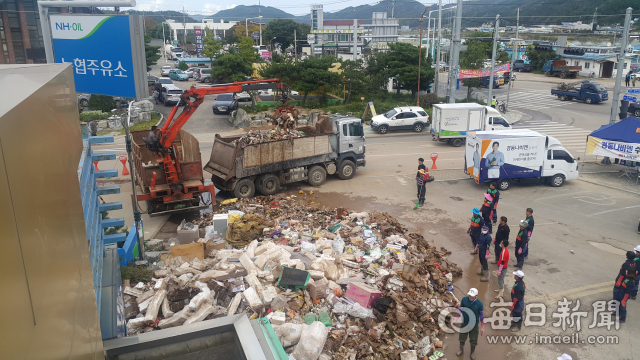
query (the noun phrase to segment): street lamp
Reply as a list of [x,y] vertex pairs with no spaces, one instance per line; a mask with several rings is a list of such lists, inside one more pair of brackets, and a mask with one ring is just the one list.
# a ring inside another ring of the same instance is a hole
[[274,48],[272,44],[273,40],[277,39],[275,38],[277,37],[273,37],[270,41],[271,51],[274,52]]
[[255,19],[255,17],[251,17],[253,18],[246,18],[245,20],[245,24],[246,36],[250,36],[248,34],[248,20],[251,19]]
[[263,16],[259,16],[258,18],[260,19],[259,28],[260,26],[260,32],[259,34],[260,38],[260,42],[259,44],[261,49],[262,45],[262,24],[261,20]]
[[419,49],[419,56],[418,77],[418,85],[417,102],[417,106],[421,105],[420,104],[419,102],[420,88],[421,68],[421,61],[422,41],[422,24],[424,16],[424,14],[427,10],[427,6],[421,15],[420,20],[420,30],[419,45],[418,43]]

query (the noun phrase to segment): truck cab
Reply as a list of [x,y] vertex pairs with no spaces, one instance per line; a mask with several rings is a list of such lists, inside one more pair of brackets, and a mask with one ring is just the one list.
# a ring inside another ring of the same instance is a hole
[[[365,156],[366,147],[365,140],[364,131],[361,119],[347,116],[343,117],[336,116],[334,119],[335,128],[340,132],[337,150],[339,160],[342,159],[352,158],[355,162],[356,167],[362,167],[366,165]],[[342,161],[338,161],[339,165]]]
[[[498,89],[500,86],[505,84],[505,81],[503,77],[498,74],[499,75],[494,75],[494,83],[493,88],[494,88]],[[488,76],[482,78],[482,86],[488,88],[489,86],[490,77]]]
[[546,157],[543,163],[542,172],[542,177],[548,178],[551,186],[557,187],[562,186],[565,181],[577,179],[579,174],[577,166],[579,158],[575,159],[569,151],[555,138],[547,136],[545,145],[546,153]]

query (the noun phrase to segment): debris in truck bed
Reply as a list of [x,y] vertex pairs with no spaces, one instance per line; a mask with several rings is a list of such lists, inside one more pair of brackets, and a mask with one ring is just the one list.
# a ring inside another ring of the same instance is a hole
[[235,145],[239,142],[244,147],[248,145],[252,145],[256,144],[289,139],[302,137],[306,135],[302,132],[294,129],[289,130],[279,129],[275,129],[271,130],[260,130],[250,131],[242,135],[238,140],[234,140],[231,144]]
[[[143,283],[141,289],[124,288],[129,308],[127,313],[129,334],[152,331],[245,312],[249,318],[264,317],[269,319],[286,352],[302,359],[435,359],[442,356],[440,312],[448,313],[460,303],[451,291],[453,278],[462,275],[461,268],[448,260],[449,252],[443,248],[438,249],[421,234],[409,230],[388,213],[354,213],[342,208],[335,209],[308,202],[294,195],[278,195],[226,202],[217,212],[230,215],[225,239],[215,239],[219,243],[226,239],[225,247],[208,247],[203,259],[195,258],[190,261],[174,254],[154,265],[154,278]],[[206,214],[204,219],[192,222],[202,228],[212,225],[214,214]],[[214,240],[199,239],[197,243],[203,245]]]

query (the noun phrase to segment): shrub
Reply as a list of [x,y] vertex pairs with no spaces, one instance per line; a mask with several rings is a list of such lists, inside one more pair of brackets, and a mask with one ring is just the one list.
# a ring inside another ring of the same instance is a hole
[[189,66],[183,61],[180,61],[178,65],[178,69],[185,71],[188,70]]
[[321,108],[321,105],[320,101],[316,100],[307,100],[304,106],[309,109],[317,109]]
[[438,104],[439,102],[437,95],[434,93],[428,93],[428,94],[421,96],[420,97],[419,102],[421,107],[425,109],[430,108],[435,104]]
[[106,112],[100,111],[85,111],[81,113],[80,112],[79,117],[80,121],[85,122],[89,121],[90,117],[91,118],[95,120],[102,120],[107,119],[110,115],[111,114]]
[[93,94],[89,99],[88,108],[92,110],[98,110],[106,112],[110,111],[118,106],[117,102],[116,102],[112,96],[102,95],[97,95]]

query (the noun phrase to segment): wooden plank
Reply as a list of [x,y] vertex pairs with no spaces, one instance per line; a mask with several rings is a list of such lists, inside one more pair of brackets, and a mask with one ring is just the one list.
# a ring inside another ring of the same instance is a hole
[[204,260],[204,243],[192,243],[191,244],[175,245],[171,247],[171,257],[174,258],[180,256],[183,261],[188,261],[188,262],[192,261],[196,257],[200,260]]
[[117,194],[120,193],[120,187],[118,186],[110,186],[106,187],[98,187],[96,191],[97,195]]
[[92,161],[111,160],[117,159],[116,158],[116,153],[114,152],[104,152],[106,153],[102,153],[92,154]]

